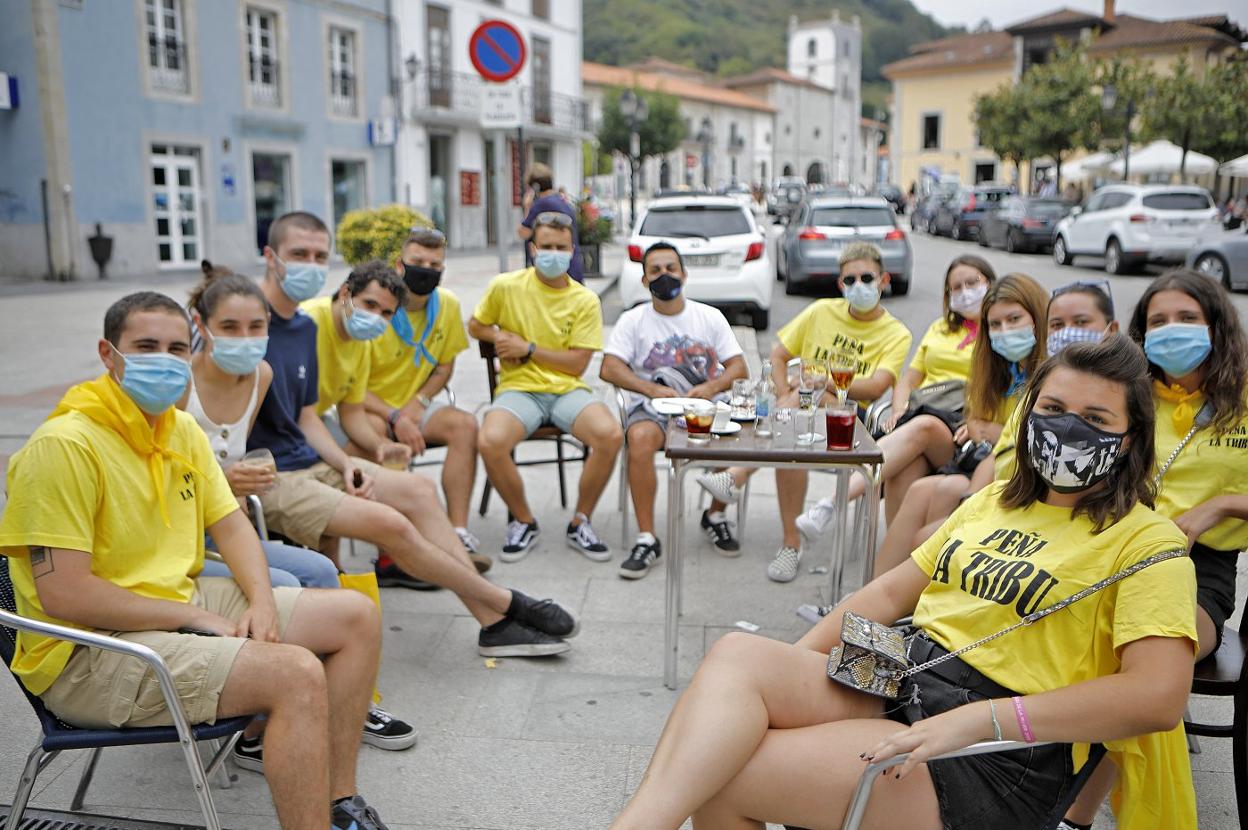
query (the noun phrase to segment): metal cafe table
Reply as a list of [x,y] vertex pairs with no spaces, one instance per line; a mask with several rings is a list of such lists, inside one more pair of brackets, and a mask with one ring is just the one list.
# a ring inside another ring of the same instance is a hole
[[829,601],[834,603],[841,597],[844,566],[850,549],[846,523],[848,482],[853,471],[860,471],[870,484],[856,514],[853,545],[863,552],[863,584],[871,579],[878,522],[882,453],[859,419],[855,423],[854,439],[850,450],[828,450],[822,430],[824,411],[821,407],[814,415],[816,437],[813,444],[797,444],[793,420],[775,424],[775,434],[770,437],[756,437],[753,424],[743,424],[739,433],[723,436],[712,435],[706,442],[691,442],[685,429],[672,418],[667,429],[665,454],[670,461],[668,476],[666,595],[665,599],[664,684],[674,690],[677,684],[678,624],[682,612],[683,550],[681,521],[684,513],[684,480],[689,469],[737,466],[788,469],[821,470],[837,474],[836,503],[838,521],[833,528],[832,564],[829,570]]

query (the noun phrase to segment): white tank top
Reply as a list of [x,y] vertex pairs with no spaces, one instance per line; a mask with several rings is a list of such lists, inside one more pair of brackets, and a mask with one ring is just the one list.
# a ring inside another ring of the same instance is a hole
[[192,380],[186,411],[191,414],[208,437],[212,451],[221,466],[225,467],[241,459],[246,453],[247,437],[252,415],[257,404],[259,380],[259,372],[257,369],[250,399],[241,417],[234,424],[219,425],[212,421],[205,413]]

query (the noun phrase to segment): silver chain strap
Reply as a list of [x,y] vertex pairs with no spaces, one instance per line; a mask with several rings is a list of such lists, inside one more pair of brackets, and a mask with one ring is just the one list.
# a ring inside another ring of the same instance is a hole
[[971,650],[1005,635],[1021,627],[1027,626],[1117,582],[1159,562],[1174,558],[1187,556],[1186,549],[1176,549],[1151,556],[1042,610],[1034,612],[1016,623],[993,634],[922,664],[897,673],[895,677],[899,679],[909,677],[953,659]]
[[1202,425],[1198,423],[1193,423],[1192,427],[1174,449],[1160,468],[1153,482],[1154,488],[1158,488],[1163,477],[1182,451],[1191,440]]

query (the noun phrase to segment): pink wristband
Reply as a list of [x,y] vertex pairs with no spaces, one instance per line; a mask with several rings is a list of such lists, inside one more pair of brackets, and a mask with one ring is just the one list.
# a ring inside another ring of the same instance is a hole
[[1013,696],[1012,701],[1016,715],[1017,722],[1023,738],[1025,742],[1030,743],[1035,742],[1035,737],[1025,711],[1022,697],[1018,696]]

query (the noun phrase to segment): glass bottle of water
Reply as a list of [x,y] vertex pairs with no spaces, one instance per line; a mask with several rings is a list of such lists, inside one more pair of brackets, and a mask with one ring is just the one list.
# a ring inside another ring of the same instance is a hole
[[755,388],[755,410],[756,414],[755,435],[759,437],[771,437],[774,433],[774,423],[776,400],[776,389],[772,376],[772,365],[770,360],[762,360],[761,377]]

